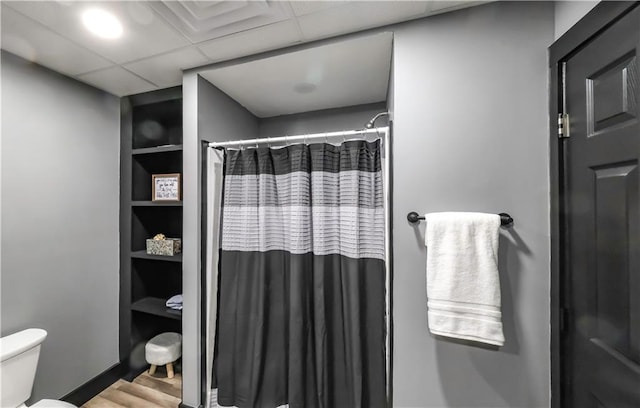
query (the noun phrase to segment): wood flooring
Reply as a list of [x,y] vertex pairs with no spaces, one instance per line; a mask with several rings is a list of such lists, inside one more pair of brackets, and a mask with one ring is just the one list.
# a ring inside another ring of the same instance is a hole
[[145,372],[130,382],[121,379],[84,404],[81,408],[177,408],[181,400],[182,379],[180,374],[176,374],[171,380],[162,375],[164,374],[157,374],[152,376]]

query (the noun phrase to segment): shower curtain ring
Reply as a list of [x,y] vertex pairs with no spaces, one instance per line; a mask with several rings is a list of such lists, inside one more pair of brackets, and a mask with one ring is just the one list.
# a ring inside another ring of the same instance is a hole
[[267,144],[270,149],[272,147],[271,142],[271,138],[269,137],[267,137]]

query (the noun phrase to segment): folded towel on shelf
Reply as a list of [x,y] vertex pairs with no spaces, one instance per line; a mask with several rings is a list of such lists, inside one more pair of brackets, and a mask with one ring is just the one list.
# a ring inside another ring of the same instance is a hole
[[183,298],[182,294],[178,294],[173,296],[169,299],[166,302],[166,306],[169,308],[176,310],[182,310],[183,306]]
[[502,346],[504,342],[501,313],[500,287],[498,269],[498,242],[500,222],[500,216],[495,214],[443,212],[427,214],[425,243],[427,247],[427,288],[429,329],[433,334]]

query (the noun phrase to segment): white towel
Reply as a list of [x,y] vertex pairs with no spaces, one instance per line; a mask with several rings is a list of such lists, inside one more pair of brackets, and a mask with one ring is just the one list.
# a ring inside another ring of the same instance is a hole
[[173,296],[169,299],[166,302],[166,307],[176,310],[182,310],[183,306],[183,298],[182,294],[178,294]]
[[500,222],[500,216],[496,214],[443,212],[426,214],[427,276],[428,319],[430,330],[433,334],[502,346],[504,342],[501,315],[500,287],[498,269],[498,242]]

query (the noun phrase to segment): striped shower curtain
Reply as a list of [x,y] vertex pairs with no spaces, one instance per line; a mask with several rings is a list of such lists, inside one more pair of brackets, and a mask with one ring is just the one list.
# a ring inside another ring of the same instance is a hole
[[243,408],[272,408],[283,406],[294,408],[373,408],[386,406],[385,333],[385,215],[380,141],[347,141],[338,146],[329,144],[293,145],[282,148],[261,148],[227,151],[225,155],[219,267],[219,303],[214,364],[214,378],[219,405]]

